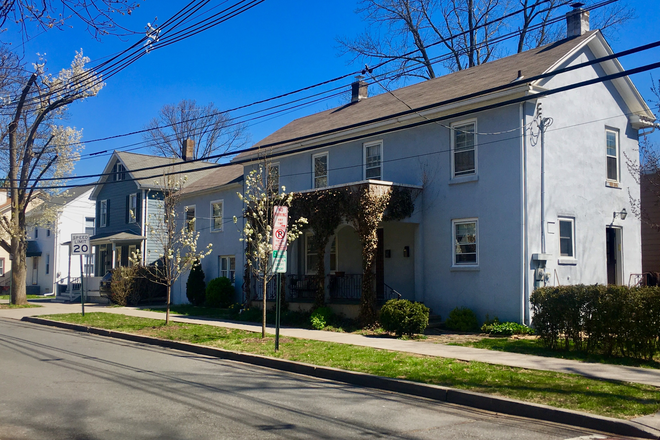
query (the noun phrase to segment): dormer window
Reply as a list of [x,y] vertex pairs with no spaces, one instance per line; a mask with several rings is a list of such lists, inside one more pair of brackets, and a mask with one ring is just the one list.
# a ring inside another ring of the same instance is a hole
[[123,181],[125,178],[125,170],[124,165],[118,162],[114,167],[114,171],[115,181]]

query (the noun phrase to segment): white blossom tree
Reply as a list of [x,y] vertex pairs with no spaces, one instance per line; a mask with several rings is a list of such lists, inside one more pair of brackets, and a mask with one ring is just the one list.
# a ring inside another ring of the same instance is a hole
[[13,72],[1,72],[0,76],[13,75],[17,79],[0,91],[4,111],[0,113],[0,170],[8,176],[7,183],[10,191],[11,205],[11,217],[0,219],[0,245],[12,255],[12,281],[11,304],[26,304],[26,265],[27,231],[26,212],[29,205],[38,197],[48,200],[49,190],[40,190],[44,186],[49,187],[63,182],[72,171],[83,147],[81,143],[82,131],[60,124],[69,104],[96,95],[104,85],[99,76],[84,66],[90,61],[80,50],[75,56],[70,68],[61,70],[58,75],[49,74],[43,59],[33,65],[33,72],[29,74],[22,64],[0,65],[0,70],[12,68]]
[[[262,331],[262,338],[266,337],[267,283],[274,277],[272,255],[273,255],[272,236],[273,208],[277,206],[290,206],[293,199],[293,193],[286,193],[285,187],[278,188],[279,180],[279,173],[276,179],[267,161],[251,171],[246,177],[244,194],[238,193],[239,198],[244,202],[244,225],[241,239],[246,245],[246,263],[252,276],[260,282],[263,304]],[[287,244],[291,243],[300,236],[302,229],[307,222],[306,218],[302,217],[293,221],[289,220],[289,225],[287,233]],[[234,216],[234,223],[238,222],[238,218]]]
[[[144,266],[144,270],[152,281],[165,286],[167,290],[166,309],[166,326],[169,322],[172,287],[182,274],[190,270],[193,264],[207,256],[211,253],[212,244],[210,242],[205,249],[199,251],[197,244],[199,237],[199,233],[195,231],[194,224],[195,220],[186,220],[186,212],[181,213],[177,211],[180,207],[181,192],[188,178],[165,174],[162,178],[156,181],[156,185],[163,196],[156,214],[150,214],[147,226],[149,234],[149,239],[154,241],[158,250],[158,259],[152,264]],[[134,255],[131,260],[135,263],[141,262],[140,255]],[[182,217],[181,222],[178,217]]]

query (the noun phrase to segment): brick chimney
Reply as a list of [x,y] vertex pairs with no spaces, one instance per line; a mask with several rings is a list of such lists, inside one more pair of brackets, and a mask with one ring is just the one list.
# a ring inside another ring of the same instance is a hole
[[194,147],[195,143],[194,140],[190,139],[186,139],[183,143],[183,147],[182,156],[183,161],[188,161],[193,159],[194,157]]
[[573,10],[566,14],[567,30],[567,38],[575,37],[582,35],[590,30],[589,19],[589,11],[582,9],[583,3],[572,3]]
[[368,85],[364,80],[364,76],[356,75],[356,81],[352,83],[352,95],[351,102],[354,103],[359,101],[368,97]]

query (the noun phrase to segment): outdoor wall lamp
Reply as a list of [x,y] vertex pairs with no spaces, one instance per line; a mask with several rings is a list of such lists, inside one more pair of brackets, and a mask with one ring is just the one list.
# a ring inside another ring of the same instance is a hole
[[627,216],[627,212],[624,207],[624,209],[622,211],[613,213],[613,219],[616,219],[618,215],[621,219],[621,220],[625,220]]

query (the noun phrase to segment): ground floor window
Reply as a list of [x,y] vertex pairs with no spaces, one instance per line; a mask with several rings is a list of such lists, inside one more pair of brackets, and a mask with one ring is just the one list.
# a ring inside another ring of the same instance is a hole
[[[305,265],[306,263],[305,272],[307,274],[316,274],[317,270],[318,258],[319,258],[317,250],[313,246],[313,233],[309,232],[305,234]],[[336,236],[333,236],[331,241],[330,256],[330,272],[334,272],[337,271],[337,262],[338,254],[337,249]]]
[[574,219],[570,218],[563,218],[559,220],[559,234],[560,256],[570,258],[575,258],[575,251],[574,228]]
[[235,256],[219,256],[219,273],[221,277],[225,277],[231,280],[232,285],[235,284]]
[[477,219],[452,220],[453,228],[453,241],[454,245],[453,254],[453,264],[456,266],[470,265],[474,266],[478,265],[478,223]]

